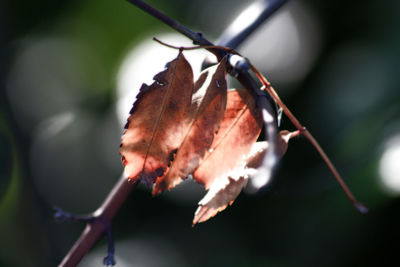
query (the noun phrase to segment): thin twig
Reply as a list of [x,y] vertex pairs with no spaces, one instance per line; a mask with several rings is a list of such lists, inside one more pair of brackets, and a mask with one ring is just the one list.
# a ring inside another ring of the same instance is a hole
[[282,101],[279,96],[266,78],[251,64],[251,68],[263,85],[263,89],[265,89],[273,98],[277,104],[281,107],[283,111],[293,124],[309,141],[313,145],[327,165],[330,170],[341,187],[349,199],[357,210],[361,213],[367,213],[368,211],[367,207],[362,204],[363,203],[358,202],[350,190],[345,183],[343,179],[329,158],[319,144],[311,134],[298,120]]
[[173,49],[182,50],[196,50],[200,49],[213,50],[219,50],[224,51],[227,53],[233,54],[240,55],[240,54],[231,48],[225,46],[213,45],[199,45],[187,47],[179,46],[172,45],[162,41],[155,37],[153,37],[153,40],[165,46]]
[[[192,31],[190,29],[169,17],[163,13],[141,0],[126,0],[129,2],[161,21],[175,30],[179,32],[193,41],[193,44],[197,45],[208,46],[206,45],[214,46],[214,44],[205,38],[201,33]],[[226,55],[225,51],[217,49],[207,49],[212,53],[220,60]]]

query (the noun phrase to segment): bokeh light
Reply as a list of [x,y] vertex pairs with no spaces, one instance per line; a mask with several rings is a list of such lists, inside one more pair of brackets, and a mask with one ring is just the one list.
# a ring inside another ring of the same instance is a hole
[[400,134],[390,138],[388,141],[386,141],[385,147],[380,159],[379,164],[379,172],[381,184],[383,188],[389,195],[396,196],[400,196]]
[[246,41],[241,48],[240,51],[250,59],[255,66],[265,73],[270,80],[287,88],[291,84],[302,81],[310,70],[318,56],[322,41],[322,34],[320,31],[318,23],[311,12],[303,5],[296,2],[292,2],[283,8],[281,12],[272,17],[271,20],[264,24],[251,36]]

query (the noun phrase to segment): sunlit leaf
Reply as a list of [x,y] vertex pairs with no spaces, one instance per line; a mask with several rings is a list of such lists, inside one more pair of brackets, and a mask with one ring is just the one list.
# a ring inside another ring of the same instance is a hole
[[156,178],[163,175],[171,161],[174,154],[182,142],[190,122],[191,100],[193,89],[193,75],[191,66],[180,51],[177,58],[167,64],[167,69],[159,73],[154,78],[155,82],[150,86],[143,84],[131,111],[126,126],[126,130],[123,136],[120,151],[125,168],[125,174],[131,181],[135,181],[139,179],[148,184],[154,183]]
[[228,102],[224,118],[221,123],[221,127],[216,136],[210,150],[208,152],[205,159],[199,167],[194,173],[194,179],[208,189],[215,180],[225,178],[227,173],[236,168],[244,164],[245,158],[249,152],[253,144],[257,139],[261,131],[262,123],[260,111],[256,109],[253,96],[245,90],[230,90],[228,94]]
[[[219,212],[224,210],[230,203],[230,206],[240,193],[243,187],[247,185],[248,178],[255,174],[260,166],[261,166],[269,145],[267,141],[257,142],[253,144],[250,151],[247,156],[243,165],[238,166],[226,173],[226,175],[214,180],[210,187],[209,191],[199,203],[199,206],[195,213],[193,221],[193,225],[197,223],[203,222],[214,216]],[[286,131],[281,131],[279,135],[278,142],[279,157],[282,157],[287,149],[289,139],[293,136],[293,133]]]
[[197,168],[212,144],[215,134],[220,127],[220,123],[224,116],[227,98],[226,67],[226,57],[220,63],[203,71],[194,86],[194,92],[192,100],[192,121],[190,128],[176,154],[176,155],[166,176],[158,179],[154,189],[153,193],[156,194],[171,188],[178,184]]

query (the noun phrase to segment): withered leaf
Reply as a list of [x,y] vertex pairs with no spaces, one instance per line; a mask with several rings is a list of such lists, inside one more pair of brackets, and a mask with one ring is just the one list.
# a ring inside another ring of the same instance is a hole
[[220,63],[203,71],[200,75],[194,86],[194,93],[192,99],[192,108],[191,112],[192,122],[186,135],[182,143],[177,152],[173,162],[165,177],[158,178],[152,194],[157,194],[163,191],[170,189],[179,183],[197,168],[202,160],[205,154],[209,149],[213,141],[214,137],[220,126],[220,123],[224,116],[227,98],[226,65],[226,57]]
[[[232,204],[241,191],[247,184],[249,176],[253,175],[261,165],[268,148],[268,142],[266,141],[254,143],[245,161],[246,161],[245,165],[240,166],[226,174],[226,176],[214,181],[211,185],[209,190],[202,200],[199,202],[199,206],[195,213],[193,221],[193,225],[197,223],[203,222],[214,216],[219,212],[224,210],[227,206]],[[286,131],[281,131],[279,135],[278,142],[279,156],[282,157],[287,149],[289,139],[291,138],[293,133]]]
[[232,204],[241,191],[247,184],[247,179],[240,177],[236,180],[229,177],[226,179],[226,183],[223,188],[211,187],[203,199],[199,202],[199,206],[195,213],[192,225],[196,225],[195,224],[207,221],[210,218],[214,216],[219,212],[224,210],[227,206]]
[[[261,141],[263,142],[258,142],[254,143],[246,161],[247,161],[246,167],[248,168],[252,168],[256,169],[260,167],[269,147],[269,143],[266,141]],[[289,141],[293,136],[297,134],[296,132],[290,132],[286,130],[284,130],[279,132],[278,139],[278,155],[281,159],[286,152],[288,147],[288,143]]]
[[177,58],[167,64],[166,69],[154,76],[154,83],[150,85],[143,84],[131,111],[125,129],[122,139],[120,152],[122,156],[122,160],[125,166],[125,173],[130,181],[136,181],[140,179],[146,184],[150,184],[154,183],[156,178],[163,175],[172,159],[173,155],[180,145],[190,124],[191,100],[193,89],[193,77],[192,68],[181,52],[180,52]]
[[208,189],[215,180],[226,178],[226,174],[244,163],[245,158],[249,152],[253,144],[257,139],[260,133],[262,125],[260,110],[256,110],[254,98],[247,90],[230,90],[228,93],[228,102],[224,118],[219,131],[215,138],[213,143],[204,160],[194,173],[194,179]]

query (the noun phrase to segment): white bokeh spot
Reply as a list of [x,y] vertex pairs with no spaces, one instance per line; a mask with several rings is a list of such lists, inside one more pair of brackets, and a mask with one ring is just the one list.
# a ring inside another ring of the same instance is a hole
[[389,140],[386,145],[379,162],[379,174],[380,180],[382,187],[389,195],[398,196],[400,195],[400,135],[397,135]]

